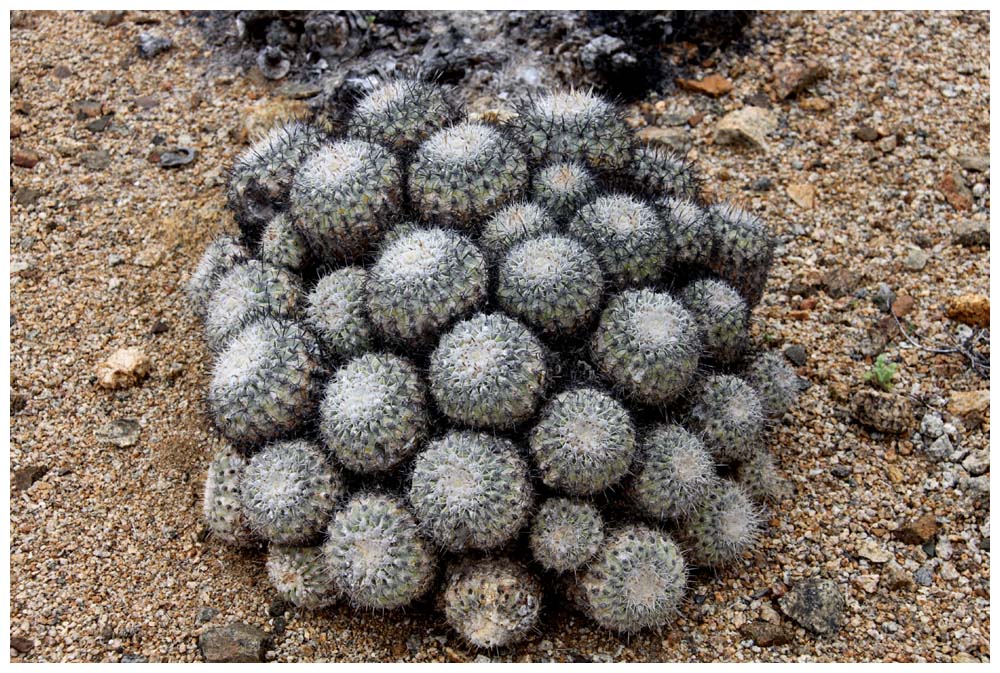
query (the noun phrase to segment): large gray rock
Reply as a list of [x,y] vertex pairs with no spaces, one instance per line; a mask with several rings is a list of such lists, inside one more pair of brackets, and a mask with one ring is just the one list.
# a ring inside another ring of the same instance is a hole
[[212,663],[251,663],[264,661],[264,656],[268,639],[268,635],[259,628],[239,622],[235,622],[225,626],[207,630],[199,638],[199,646],[206,661]]
[[795,584],[779,601],[779,606],[784,614],[804,628],[818,635],[829,635],[839,630],[843,623],[843,614],[845,607],[845,600],[839,586],[833,581],[821,578],[811,578]]

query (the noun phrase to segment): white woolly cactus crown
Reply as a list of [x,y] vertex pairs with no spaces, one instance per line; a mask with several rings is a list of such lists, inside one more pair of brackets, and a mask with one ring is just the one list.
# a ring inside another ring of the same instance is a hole
[[208,528],[219,541],[253,551],[268,544],[267,575],[282,598],[306,610],[345,601],[363,610],[395,610],[433,595],[448,624],[474,648],[508,647],[538,630],[549,585],[600,626],[627,633],[666,626],[683,606],[689,567],[744,563],[764,521],[761,502],[777,497],[780,481],[766,431],[792,406],[799,386],[795,373],[779,354],[757,352],[750,338],[751,309],[761,300],[774,245],[762,220],[732,205],[703,203],[699,176],[686,160],[654,147],[639,147],[617,106],[588,91],[556,92],[521,102],[515,117],[500,126],[465,120],[439,86],[418,80],[392,79],[359,98],[339,137],[308,121],[282,125],[237,159],[227,197],[241,232],[210,244],[187,286],[194,312],[203,318],[215,359],[207,397],[208,415],[229,444],[208,467],[203,505]]

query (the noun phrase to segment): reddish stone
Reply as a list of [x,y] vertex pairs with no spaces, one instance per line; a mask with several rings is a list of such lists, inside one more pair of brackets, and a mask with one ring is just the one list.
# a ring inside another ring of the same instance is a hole
[[956,173],[948,173],[941,182],[939,187],[946,200],[951,206],[957,210],[962,211],[971,209],[973,202],[971,190],[969,190],[960,174]]
[[894,301],[891,308],[893,315],[900,318],[911,312],[914,307],[915,302],[912,296],[904,295],[900,295]]
[[12,158],[14,165],[29,169],[33,168],[40,160],[39,154],[31,150],[16,150]]
[[677,78],[676,82],[681,88],[689,91],[715,97],[719,97],[728,93],[732,90],[733,86],[729,80],[716,73],[699,80]]

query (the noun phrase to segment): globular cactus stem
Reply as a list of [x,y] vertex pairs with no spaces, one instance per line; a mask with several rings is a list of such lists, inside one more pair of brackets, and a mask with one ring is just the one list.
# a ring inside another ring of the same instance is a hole
[[611,534],[596,558],[578,581],[577,600],[585,612],[602,627],[625,633],[633,633],[648,627],[661,626],[672,620],[678,613],[686,586],[687,566],[678,546],[668,535],[656,529],[640,525],[628,525]]
[[382,82],[358,101],[348,121],[348,134],[355,138],[383,145],[395,151],[410,151],[435,132],[449,124],[456,116],[455,111],[446,99],[441,88],[429,83],[407,78],[398,78]]
[[631,196],[622,194],[614,194],[600,197],[581,208],[567,226],[568,232],[585,243],[601,263],[607,280],[613,285],[619,288],[639,287],[650,284],[660,279],[666,267],[668,259],[668,244],[667,231],[655,210],[648,204]]
[[550,214],[538,204],[526,201],[518,201],[498,210],[483,226],[479,239],[479,245],[490,261],[494,264],[503,258],[510,249],[521,242],[543,234],[558,232],[558,226]]
[[485,299],[488,281],[487,264],[482,254],[469,239],[455,232],[439,228],[414,228],[395,237],[382,250],[370,270],[366,287],[368,312],[373,324],[390,340],[412,346],[421,344],[434,337],[452,320],[468,312]]
[[320,408],[320,433],[326,445],[337,459],[350,470],[361,473],[373,473],[391,469],[415,452],[422,443],[428,431],[425,388],[415,368],[403,359],[389,354],[367,353],[352,360],[336,372],[327,385]]
[[217,238],[207,247],[188,283],[186,288],[193,310],[198,317],[205,318],[213,294],[221,278],[236,265],[247,260],[251,254],[232,236],[225,235]]
[[632,169],[632,174],[641,191],[651,196],[666,196],[696,201],[700,199],[701,179],[692,164],[679,155],[659,145],[644,145],[637,150]]
[[241,492],[241,483],[246,463],[244,456],[231,447],[227,447],[216,454],[209,467],[204,488],[203,507],[204,518],[209,530],[215,537],[228,544],[239,547],[251,547],[260,541],[251,529],[242,509]]
[[641,442],[634,477],[628,487],[629,497],[645,515],[661,520],[680,519],[690,515],[718,480],[715,470],[715,461],[697,437],[678,425],[658,424],[648,430]]
[[680,300],[691,313],[699,327],[699,331],[705,353],[720,364],[734,364],[742,358],[746,350],[749,340],[750,311],[745,301],[732,287],[725,283],[717,280],[707,278],[694,281],[680,293]]
[[317,546],[298,547],[273,544],[269,547],[266,568],[271,584],[281,598],[298,607],[308,609],[319,609],[335,604],[338,597],[338,591],[333,581],[333,577],[321,548]]
[[248,244],[257,242],[265,226],[287,206],[289,191],[296,173],[304,160],[319,148],[324,141],[324,134],[316,127],[301,121],[294,120],[279,125],[262,137],[236,159],[229,182],[227,195],[229,207],[232,211]]
[[432,550],[419,534],[418,525],[412,514],[395,497],[373,493],[357,493],[332,518],[322,550],[337,588],[358,607],[377,609],[393,609],[409,604],[430,589],[434,579],[436,566]]
[[465,562],[452,570],[446,582],[442,596],[443,611],[448,624],[471,645],[476,648],[491,649],[506,647],[524,640],[535,628],[538,622],[542,604],[542,591],[539,581],[519,564],[504,558]]
[[683,529],[684,542],[690,559],[695,565],[715,567],[736,561],[756,540],[762,523],[759,509],[751,500],[742,487],[728,480],[720,480],[701,501]]
[[535,201],[559,222],[567,222],[576,211],[595,196],[597,187],[594,179],[583,164],[576,162],[557,162],[548,165],[536,173],[533,183]]
[[205,323],[206,337],[210,347],[217,350],[224,348],[228,340],[251,320],[260,316],[271,316],[279,318],[290,318],[294,316],[302,298],[301,284],[298,278],[279,267],[253,260],[237,265],[221,278],[209,303]]
[[230,340],[227,347],[219,354],[212,372],[208,394],[208,405],[211,416],[219,430],[232,441],[245,445],[258,444],[292,434],[314,414],[319,380],[325,373],[318,344],[313,336],[298,323],[269,317],[265,317],[251,323]]
[[516,199],[528,186],[529,173],[526,158],[510,139],[495,129],[481,123],[462,123],[437,132],[419,146],[409,170],[409,189],[413,205],[425,220],[472,230],[499,208]]
[[635,432],[630,416],[622,404],[609,395],[592,388],[581,388],[560,393],[542,409],[540,420],[529,435],[529,445],[532,456],[541,473],[542,481],[550,487],[569,494],[585,495],[598,493],[616,484],[628,472],[636,447]]
[[778,419],[794,404],[801,388],[800,379],[783,355],[773,351],[760,354],[748,366],[745,374],[746,379],[759,395],[765,415],[770,419]]
[[591,342],[591,350],[595,366],[613,384],[635,401],[648,406],[665,405],[675,400],[691,383],[697,371],[701,347],[697,324],[689,312],[669,294],[644,289],[627,291],[612,297],[605,308]]
[[599,511],[591,503],[564,498],[550,498],[540,506],[534,517],[530,531],[529,544],[534,558],[543,568],[557,572],[570,572],[584,567],[599,551],[604,540],[604,523]]
[[499,267],[496,294],[499,304],[510,314],[519,318],[535,329],[547,335],[555,336],[572,334],[587,324],[597,310],[603,291],[603,277],[599,263],[581,244],[569,237],[556,235],[543,235],[519,243],[508,252]]
[[520,105],[517,116],[510,122],[511,130],[531,159],[539,163],[580,161],[592,169],[602,171],[614,171],[626,169],[632,163],[635,144],[633,133],[625,123],[622,114],[613,104],[590,92],[571,90],[541,95]]
[[365,287],[368,274],[363,267],[349,266],[333,271],[321,277],[306,298],[303,314],[305,324],[316,336],[325,352],[335,361],[345,360],[368,350],[372,342],[373,328],[367,315]]
[[765,418],[759,398],[751,386],[738,377],[729,375],[715,375],[706,378],[699,384],[688,419],[689,428],[698,435],[715,458],[720,462],[729,463],[748,459],[760,451]]
[[355,260],[376,245],[400,206],[402,196],[400,163],[385,147],[357,140],[342,140],[324,145],[306,160],[292,182],[289,210],[294,224],[304,237],[314,255],[325,260]]
[[250,459],[244,471],[241,487],[241,497],[244,513],[252,530],[264,539],[277,544],[297,545],[309,542],[323,531],[345,489],[341,475],[328,461],[319,447],[305,440],[271,442]]
[[713,252],[709,266],[714,273],[737,289],[751,307],[756,306],[761,300],[773,258],[774,242],[765,223],[755,215],[733,205],[722,203],[709,207],[709,220],[713,243]]
[[535,412],[548,379],[548,370],[542,345],[532,333],[517,321],[500,314],[479,314],[457,325],[442,337],[430,360],[429,376],[432,395],[440,410],[455,422],[477,428],[508,428],[528,418]]
[[528,518],[533,496],[526,465],[511,441],[482,433],[452,431],[432,444],[415,459],[408,495],[409,502],[427,535],[443,548],[454,551],[470,549],[493,549],[506,543],[519,531]]

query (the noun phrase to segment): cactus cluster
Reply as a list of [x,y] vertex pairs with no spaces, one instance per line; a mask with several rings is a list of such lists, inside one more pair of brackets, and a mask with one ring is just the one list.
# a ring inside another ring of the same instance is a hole
[[306,610],[343,602],[365,610],[394,610],[429,598],[460,637],[476,648],[503,648],[538,632],[548,585],[600,626],[625,633],[667,625],[682,607],[690,568],[739,563],[761,531],[763,507],[781,494],[777,463],[767,448],[768,430],[794,403],[799,379],[779,354],[758,352],[750,337],[752,311],[762,295],[774,248],[764,223],[750,212],[701,200],[700,177],[685,158],[638,144],[615,105],[585,91],[556,92],[522,101],[514,118],[495,125],[466,119],[439,86],[418,80],[393,79],[360,96],[337,137],[318,122],[285,123],[240,156],[232,173],[228,202],[242,233],[213,241],[187,283],[193,311],[202,319],[214,358],[206,409],[227,446],[211,461],[205,483],[204,514],[209,531],[220,541],[248,550],[268,545],[267,574],[280,597]]

